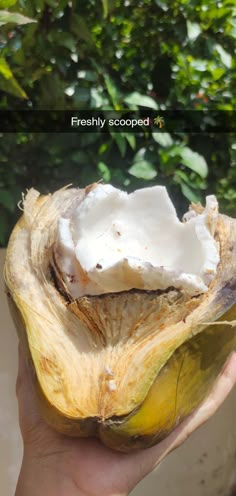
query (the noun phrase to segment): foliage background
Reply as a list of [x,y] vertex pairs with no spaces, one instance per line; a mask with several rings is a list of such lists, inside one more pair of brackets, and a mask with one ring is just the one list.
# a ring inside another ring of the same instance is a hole
[[[116,109],[129,108],[138,111],[143,108],[160,111],[169,108],[192,109],[207,109],[209,119],[211,109],[228,110],[235,109],[236,60],[234,56],[236,33],[236,12],[234,0],[136,0],[72,0],[0,0],[0,110],[15,109]],[[155,184],[166,184],[180,214],[186,210],[189,201],[203,200],[207,193],[217,193],[223,212],[235,214],[236,194],[236,135],[223,133],[173,134],[143,131],[138,133],[74,133],[70,134],[20,133],[0,135],[0,244],[5,245],[12,227],[20,212],[16,206],[21,197],[21,192],[32,186],[45,193],[69,183],[81,186],[102,179],[129,190]]]

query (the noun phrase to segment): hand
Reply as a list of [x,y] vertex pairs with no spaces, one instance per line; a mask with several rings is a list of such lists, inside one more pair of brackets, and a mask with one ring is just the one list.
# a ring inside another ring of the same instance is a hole
[[223,402],[236,382],[236,352],[230,356],[211,393],[201,406],[192,414],[163,441],[154,447],[129,454],[116,452],[104,446],[96,439],[69,438],[56,432],[46,424],[40,415],[31,379],[32,375],[24,356],[20,348],[19,353],[19,370],[17,382],[17,394],[19,405],[19,418],[24,447],[24,453],[21,471],[18,482],[15,496],[125,496],[136,486],[138,482],[154,469],[166,455],[179,446],[188,438],[190,434],[211,417]]

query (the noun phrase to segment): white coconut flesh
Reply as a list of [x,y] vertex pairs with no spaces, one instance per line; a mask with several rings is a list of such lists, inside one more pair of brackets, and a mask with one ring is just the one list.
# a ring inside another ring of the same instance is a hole
[[58,221],[55,258],[68,291],[74,300],[85,295],[95,295],[126,291],[131,289],[154,290],[172,287],[183,290],[190,296],[198,295],[207,291],[209,285],[216,273],[219,260],[219,247],[215,237],[215,225],[218,212],[218,203],[214,195],[206,196],[206,206],[198,213],[193,208],[184,216],[183,221],[179,220],[165,187],[158,186],[137,190],[129,194],[111,186],[98,184],[86,194],[83,200],[67,217],[60,217]]

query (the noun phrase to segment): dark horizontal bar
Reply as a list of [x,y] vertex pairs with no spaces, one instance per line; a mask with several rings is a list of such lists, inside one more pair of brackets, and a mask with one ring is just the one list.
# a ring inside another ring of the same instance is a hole
[[230,110],[173,110],[155,111],[143,108],[139,110],[123,110],[119,111],[107,110],[75,110],[71,111],[53,110],[0,110],[0,132],[44,132],[48,133],[59,132],[67,133],[74,132],[97,132],[101,133],[114,132],[128,132],[137,133],[145,131],[157,132],[200,133],[232,133],[236,132],[236,111]]

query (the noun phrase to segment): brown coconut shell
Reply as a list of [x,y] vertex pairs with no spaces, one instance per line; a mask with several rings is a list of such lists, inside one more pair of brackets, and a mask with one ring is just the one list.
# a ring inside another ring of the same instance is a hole
[[5,277],[10,307],[21,342],[30,362],[42,414],[47,422],[60,432],[73,436],[97,436],[108,446],[123,451],[148,447],[163,439],[201,403],[210,391],[228,356],[236,347],[235,319],[236,313],[236,220],[218,214],[216,235],[220,248],[220,262],[215,277],[206,293],[191,298],[176,288],[169,288],[164,291],[145,291],[135,290],[98,296],[82,297],[75,301],[68,295],[55,266],[52,255],[58,217],[78,202],[78,190],[68,189],[43,197],[31,189],[25,202],[24,214],[14,229],[8,247],[5,268]]

